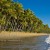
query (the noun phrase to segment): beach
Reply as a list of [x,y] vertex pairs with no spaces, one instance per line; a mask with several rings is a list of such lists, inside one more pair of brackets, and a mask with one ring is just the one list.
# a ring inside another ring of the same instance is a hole
[[49,35],[46,33],[35,33],[23,32],[10,32],[2,31],[0,34],[0,50],[13,50],[11,49],[16,50],[49,50],[50,48],[50,43],[49,38],[50,40],[50,35]]
[[0,34],[0,40],[15,40],[20,38],[29,37],[39,36],[48,35],[47,33],[35,33],[23,32],[10,32],[2,31]]

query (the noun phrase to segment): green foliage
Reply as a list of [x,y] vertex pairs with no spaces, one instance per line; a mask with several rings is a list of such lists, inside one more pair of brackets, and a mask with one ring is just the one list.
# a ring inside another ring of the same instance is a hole
[[17,3],[19,2],[14,2],[11,0],[1,0],[0,3],[0,30],[5,31],[3,30],[8,31],[24,31],[29,32],[27,31],[32,32],[45,32],[49,33],[50,31],[50,27],[49,29],[48,25],[44,25],[42,21],[36,17],[34,13],[29,9],[25,10],[24,9],[22,5],[23,4]]

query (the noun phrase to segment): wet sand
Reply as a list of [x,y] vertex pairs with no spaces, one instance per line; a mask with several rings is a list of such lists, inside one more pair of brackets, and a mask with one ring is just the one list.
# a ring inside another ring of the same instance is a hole
[[19,39],[16,41],[0,41],[0,50],[48,50],[48,47],[50,47],[50,43],[49,45],[46,41],[45,42],[46,38],[50,37],[45,35],[43,36],[36,36],[30,37],[26,37]]

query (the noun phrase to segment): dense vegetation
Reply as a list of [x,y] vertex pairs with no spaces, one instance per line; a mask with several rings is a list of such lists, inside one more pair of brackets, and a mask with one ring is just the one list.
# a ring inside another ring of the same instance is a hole
[[34,13],[29,9],[25,10],[22,5],[23,4],[17,3],[19,2],[14,2],[10,0],[0,0],[0,31],[20,31],[33,32],[45,32],[49,33],[50,31],[50,29],[47,24],[45,26],[43,23],[40,19],[36,17]]

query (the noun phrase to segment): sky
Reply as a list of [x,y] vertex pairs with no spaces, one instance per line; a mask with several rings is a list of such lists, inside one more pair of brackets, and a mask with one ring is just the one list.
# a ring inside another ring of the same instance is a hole
[[42,20],[44,24],[48,24],[50,28],[50,0],[13,0],[16,2],[17,1],[22,4],[24,9],[29,9],[33,11],[38,18]]

